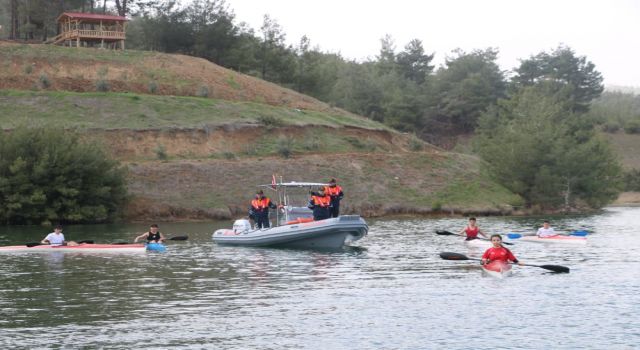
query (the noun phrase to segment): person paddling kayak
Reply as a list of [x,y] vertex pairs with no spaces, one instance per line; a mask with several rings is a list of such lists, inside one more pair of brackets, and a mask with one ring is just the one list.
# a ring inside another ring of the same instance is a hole
[[63,229],[61,225],[57,225],[54,229],[54,232],[49,233],[40,243],[55,246],[61,246],[65,245],[74,246],[79,244],[73,241],[66,242],[64,235],[61,230]]
[[476,218],[474,217],[470,217],[468,221],[468,224],[464,229],[459,232],[459,235],[466,236],[466,241],[477,239],[479,233],[483,238],[488,238],[486,234],[476,225]]
[[543,223],[543,227],[539,228],[537,232],[537,236],[543,238],[556,236],[557,234],[554,229],[550,226],[550,222],[546,220]]
[[510,261],[514,263],[521,264],[510,250],[506,248],[502,245],[502,238],[500,234],[495,234],[491,236],[492,247],[486,250],[482,257],[481,264],[486,265],[492,262],[496,261],[500,261],[506,264]]
[[152,224],[150,227],[149,231],[144,233],[139,236],[135,237],[134,242],[135,244],[138,240],[147,238],[146,239],[148,244],[149,243],[160,243],[165,241],[165,236],[164,238],[163,234],[158,231],[159,229],[157,224]]

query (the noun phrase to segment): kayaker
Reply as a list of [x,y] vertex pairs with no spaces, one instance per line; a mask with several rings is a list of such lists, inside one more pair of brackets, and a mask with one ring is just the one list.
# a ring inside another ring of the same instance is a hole
[[474,217],[470,217],[468,221],[468,224],[464,229],[459,232],[459,235],[466,236],[466,240],[472,240],[477,239],[478,234],[479,234],[485,238],[488,238],[486,234],[480,230],[478,226],[476,224],[476,218]]
[[150,225],[149,231],[142,234],[134,238],[134,243],[141,239],[145,239],[146,237],[147,243],[160,243],[165,241],[165,239],[164,235],[160,232],[157,224],[154,224]]
[[275,209],[277,208],[275,204],[269,198],[265,196],[262,190],[258,190],[255,195],[255,199],[251,201],[251,204],[249,208],[249,218],[253,220],[256,224],[256,228],[270,228],[269,213],[269,209]]
[[331,197],[327,194],[325,194],[324,187],[320,187],[317,192],[312,192],[310,202],[309,200],[308,208],[313,210],[314,221],[322,220],[330,218]]
[[554,229],[550,226],[550,222],[546,220],[543,223],[543,227],[539,228],[537,232],[537,236],[540,237],[549,237],[556,236],[557,234]]
[[493,261],[502,261],[505,263],[511,262],[520,264],[517,259],[510,250],[502,246],[502,238],[500,234],[495,234],[491,236],[491,240],[493,247],[487,249],[483,255],[481,260],[483,265],[487,264]]
[[54,229],[54,232],[49,233],[41,242],[43,244],[47,244],[55,246],[64,245],[74,246],[78,244],[73,241],[68,241],[70,242],[65,241],[64,233],[63,235],[62,231],[63,229],[61,225],[57,225]]
[[324,187],[324,192],[331,197],[330,217],[338,217],[340,208],[340,201],[343,199],[344,195],[342,188],[337,184],[335,179],[331,179],[329,182],[329,185]]

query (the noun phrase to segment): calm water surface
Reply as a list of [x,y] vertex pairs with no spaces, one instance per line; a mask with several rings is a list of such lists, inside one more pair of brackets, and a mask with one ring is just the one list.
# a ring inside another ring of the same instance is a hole
[[[434,235],[436,229],[460,230],[466,219],[410,219],[370,221],[370,235],[357,243],[358,247],[337,252],[221,247],[211,241],[212,230],[232,223],[162,224],[160,230],[177,235],[189,234],[190,240],[169,242],[167,253],[120,254],[34,253],[0,254],[0,348],[100,348],[117,349],[144,348],[235,349],[516,349],[632,349],[640,347],[640,235],[638,228],[640,208],[614,208],[597,215],[559,218],[554,222],[556,228],[589,230],[589,245],[576,247],[544,245],[524,242],[511,246],[515,254],[526,263],[569,265],[571,274],[552,274],[536,267],[516,267],[513,277],[502,280],[483,277],[476,262],[443,260],[436,255],[443,250],[478,256],[483,252],[466,248],[459,238]],[[65,228],[66,239],[93,239],[98,243],[130,238],[147,228],[143,225],[73,226]],[[492,218],[479,218],[479,226],[490,233],[531,232],[543,218]],[[40,240],[47,232],[39,227],[0,227],[0,246]]]

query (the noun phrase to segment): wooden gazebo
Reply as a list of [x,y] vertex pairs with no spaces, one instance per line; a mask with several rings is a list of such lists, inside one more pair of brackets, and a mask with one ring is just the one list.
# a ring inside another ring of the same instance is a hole
[[59,16],[57,20],[60,28],[60,34],[49,41],[50,43],[73,47],[92,47],[111,48],[115,49],[120,48],[124,50],[125,46],[127,17],[88,13],[65,12]]

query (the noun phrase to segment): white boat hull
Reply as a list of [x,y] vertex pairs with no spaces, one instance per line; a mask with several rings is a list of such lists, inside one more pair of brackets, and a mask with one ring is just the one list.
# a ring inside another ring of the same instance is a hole
[[226,245],[251,246],[273,246],[312,249],[336,249],[360,239],[368,233],[368,227],[364,219],[356,215],[346,215],[341,217],[317,221],[305,222],[279,226],[266,229],[251,230],[242,232],[226,229],[216,230],[211,237],[217,244]]

